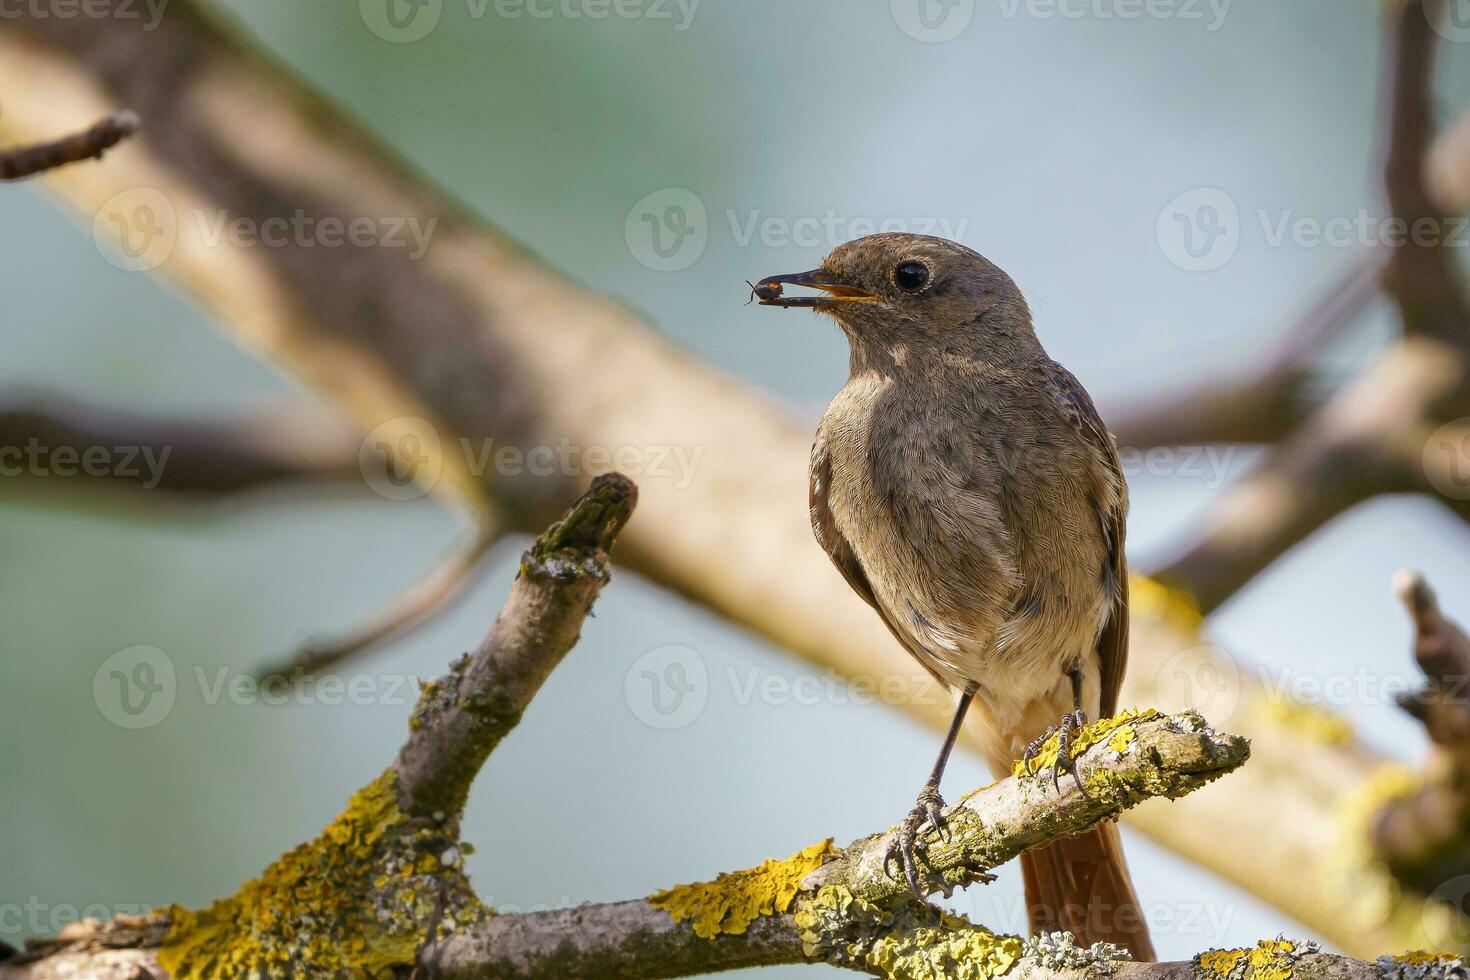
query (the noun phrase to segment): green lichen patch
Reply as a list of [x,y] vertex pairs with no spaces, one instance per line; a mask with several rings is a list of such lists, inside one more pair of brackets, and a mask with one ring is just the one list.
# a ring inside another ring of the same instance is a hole
[[399,809],[396,774],[392,768],[352,797],[344,811],[315,839],[282,856],[257,879],[246,882],[237,894],[196,912],[173,906],[170,927],[158,959],[175,980],[210,980],[262,976],[376,976],[391,967],[410,964],[442,902],[442,929],[451,930],[484,919],[490,912],[478,903],[458,866],[461,851],[455,838],[442,827],[411,819]]
[[[1136,737],[1133,725],[1160,717],[1160,713],[1152,709],[1130,708],[1112,717],[1089,725],[1073,735],[1070,748],[1073,756],[1078,756],[1094,745],[1106,742],[1109,749],[1120,754],[1128,751]],[[1014,764],[1013,773],[1016,777],[1033,776],[1042,772],[1050,772],[1056,765],[1059,749],[1059,733],[1053,732],[1038,753],[1027,762],[1018,761]]]
[[842,886],[828,885],[802,901],[795,915],[806,956],[871,973],[875,969],[888,980],[937,980],[944,977],[959,980],[990,980],[1005,975],[1024,953],[1021,937],[999,935],[929,904],[906,902],[887,910],[867,902]]
[[719,875],[714,881],[682,885],[658,893],[650,898],[651,904],[667,912],[678,922],[691,922],[696,935],[707,940],[721,934],[742,934],[758,917],[788,912],[801,889],[801,881],[824,863],[833,851],[830,838],[795,853],[783,860],[771,859],[754,868]]
[[1273,940],[1263,940],[1250,948],[1207,951],[1196,956],[1193,962],[1195,974],[1203,980],[1291,980],[1295,962],[1302,956],[1318,953],[1320,948],[1312,941],[1296,942],[1279,937]]
[[1257,703],[1257,710],[1270,722],[1302,736],[1312,742],[1331,747],[1350,745],[1355,738],[1351,724],[1345,717],[1317,705],[1289,699],[1263,700]]

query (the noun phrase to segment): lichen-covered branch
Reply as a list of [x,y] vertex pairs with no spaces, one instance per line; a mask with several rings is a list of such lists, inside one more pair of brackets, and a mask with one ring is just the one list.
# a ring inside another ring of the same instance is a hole
[[455,662],[449,674],[426,687],[414,711],[410,735],[396,762],[400,807],[409,815],[428,818],[437,813],[459,814],[476,774],[497,744],[518,724],[522,714],[547,677],[577,641],[584,620],[611,575],[607,551],[630,517],[638,499],[634,483],[617,473],[599,477],[566,516],[545,532],[525,555],[507,603],[478,649]]
[[161,970],[178,980],[232,980],[240,976],[359,976],[410,965],[436,933],[452,933],[482,922],[493,913],[480,903],[463,872],[459,820],[468,790],[488,755],[516,723],[542,683],[576,641],[585,617],[610,577],[608,550],[636,506],[636,487],[625,477],[612,473],[599,479],[528,551],[506,605],[478,649],[457,661],[448,675],[424,686],[412,717],[409,735],[395,763],[352,797],[341,814],[317,838],[290,851],[231,896],[199,911],[175,907],[158,916],[89,924],[51,941],[32,944],[26,952],[0,965],[0,977],[111,976],[85,965],[102,952],[110,965],[118,948],[143,949],[128,978]]
[[[887,976],[980,976],[1007,965],[1019,955],[1021,939],[1000,936],[914,900],[905,883],[883,869],[892,830],[835,850],[825,841],[778,861],[662,892],[647,900],[493,918],[433,945],[424,959],[432,975],[453,978],[655,978],[782,962],[826,962]],[[1049,781],[1024,771],[970,794],[946,810],[947,834],[928,832],[924,840],[927,890],[947,892],[983,880],[984,873],[1034,846],[1087,828],[1151,797],[1180,797],[1244,763],[1250,749],[1243,739],[1210,731],[1196,714],[1162,716],[1152,712],[1132,712],[1092,725],[1082,742],[1080,774],[1085,793],[1069,783],[1055,791]],[[934,973],[904,972],[922,962],[931,963]]]
[[88,159],[100,159],[105,152],[137,130],[140,121],[136,113],[124,110],[105,117],[84,131],[54,141],[4,150],[0,150],[0,180],[17,180]]

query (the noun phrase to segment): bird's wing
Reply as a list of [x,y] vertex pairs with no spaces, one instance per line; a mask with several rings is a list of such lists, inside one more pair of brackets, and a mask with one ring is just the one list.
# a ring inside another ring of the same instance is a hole
[[[838,528],[827,499],[831,481],[831,462],[820,433],[813,448],[809,479],[809,502],[811,526],[818,542],[853,590],[876,611],[899,643],[912,653],[909,639],[897,626],[879,602],[861,564],[851,546]],[[914,657],[940,684],[948,686],[942,677],[921,658]]]
[[1126,482],[1115,441],[1100,418],[1090,396],[1078,380],[1061,365],[1047,360],[1043,368],[1046,381],[1075,429],[1094,450],[1098,460],[1098,477],[1094,482],[1093,496],[1108,551],[1110,568],[1115,581],[1113,606],[1108,620],[1099,635],[1096,648],[1101,665],[1101,717],[1108,717],[1116,712],[1118,696],[1127,661],[1129,627],[1128,578],[1124,548],[1128,502]]

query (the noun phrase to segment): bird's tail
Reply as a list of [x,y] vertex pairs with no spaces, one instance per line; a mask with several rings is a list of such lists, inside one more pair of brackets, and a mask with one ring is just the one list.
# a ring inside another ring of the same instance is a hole
[[1024,853],[1020,857],[1031,932],[1070,931],[1081,947],[1104,941],[1129,950],[1136,961],[1154,961],[1156,957],[1145,920],[1129,875],[1117,826],[1106,822],[1079,836],[1062,838]]

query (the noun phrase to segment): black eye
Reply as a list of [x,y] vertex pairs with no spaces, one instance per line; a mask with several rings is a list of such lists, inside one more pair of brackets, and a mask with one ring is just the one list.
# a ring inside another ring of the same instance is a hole
[[898,288],[907,292],[919,292],[928,285],[930,278],[930,271],[923,263],[915,261],[908,261],[897,266],[893,274],[894,282]]

